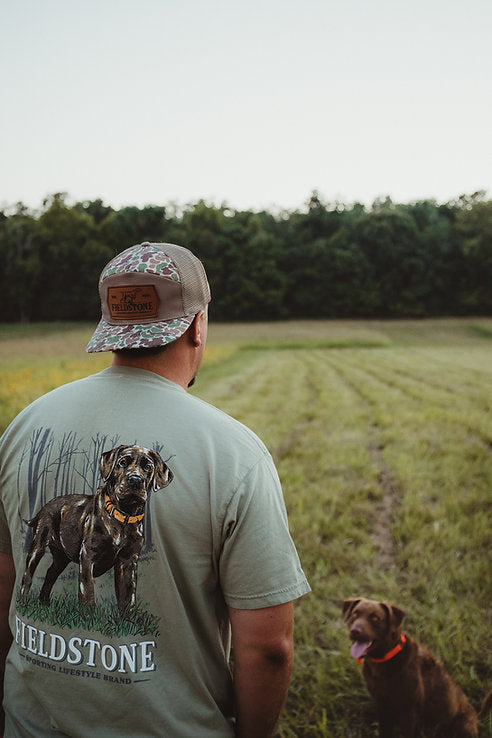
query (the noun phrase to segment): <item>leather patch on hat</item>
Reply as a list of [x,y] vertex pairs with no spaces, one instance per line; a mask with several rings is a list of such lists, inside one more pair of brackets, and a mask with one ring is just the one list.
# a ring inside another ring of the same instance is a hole
[[120,286],[108,287],[107,298],[107,303],[111,319],[125,321],[129,320],[142,319],[144,320],[158,317],[159,299],[154,285],[140,285],[138,286]]

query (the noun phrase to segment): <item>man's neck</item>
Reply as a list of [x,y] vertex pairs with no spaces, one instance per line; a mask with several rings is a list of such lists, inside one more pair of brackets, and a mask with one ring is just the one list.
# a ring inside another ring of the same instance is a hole
[[192,378],[188,378],[187,372],[180,362],[166,360],[165,355],[160,355],[144,357],[136,357],[134,358],[117,354],[113,354],[112,366],[126,366],[150,371],[181,386],[185,389],[187,389]]

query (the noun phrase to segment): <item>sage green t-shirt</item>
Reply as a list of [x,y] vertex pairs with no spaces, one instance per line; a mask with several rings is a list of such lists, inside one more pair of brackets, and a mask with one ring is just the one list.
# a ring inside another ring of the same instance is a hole
[[[54,390],[27,407],[13,422],[0,441],[0,550],[14,554],[16,582],[10,616],[14,639],[7,661],[5,682],[6,738],[33,736],[153,736],[171,738],[219,738],[234,735],[227,608],[256,609],[288,602],[310,591],[288,529],[280,483],[270,455],[257,436],[240,423],[171,382],[149,371],[113,366],[103,372]],[[148,485],[143,513],[133,515],[131,493],[120,510],[112,497],[115,475],[133,462],[133,448],[138,459],[135,484],[144,476]],[[60,562],[48,603],[40,591],[54,561]],[[21,593],[23,575],[45,549],[27,592]],[[161,465],[160,485],[152,486],[146,461],[147,451],[152,464]],[[94,582],[94,604],[79,606],[79,590],[87,595],[89,577]],[[116,590],[129,592],[126,609],[117,608]],[[139,542],[139,551],[124,555],[128,535]],[[122,447],[131,454],[124,461],[118,456]],[[87,530],[97,531],[88,543]]]

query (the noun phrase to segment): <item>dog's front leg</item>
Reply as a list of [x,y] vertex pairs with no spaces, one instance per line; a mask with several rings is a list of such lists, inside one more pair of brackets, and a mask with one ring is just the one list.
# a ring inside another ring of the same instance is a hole
[[403,716],[397,716],[388,711],[388,709],[383,708],[378,710],[379,734],[380,738],[414,738],[416,729],[416,719],[414,715],[409,712]]
[[92,559],[88,554],[83,543],[81,549],[79,563],[78,600],[80,606],[94,606],[95,602],[94,587],[94,578],[93,573],[94,563]]
[[24,596],[28,594],[30,590],[34,573],[40,561],[44,554],[45,550],[44,546],[38,548],[33,542],[26,561],[26,567],[21,584],[21,595]]
[[379,737],[380,738],[395,738],[394,723],[393,717],[389,715],[387,709],[383,708],[378,708]]
[[408,723],[406,717],[404,726],[401,720],[386,705],[383,707],[378,707],[379,736],[381,738],[414,738],[415,732],[415,723],[409,715]]
[[114,573],[115,591],[118,608],[121,612],[128,607],[134,607],[136,603],[137,573],[138,559],[138,553],[134,553],[128,558],[120,554],[116,559],[114,565]]

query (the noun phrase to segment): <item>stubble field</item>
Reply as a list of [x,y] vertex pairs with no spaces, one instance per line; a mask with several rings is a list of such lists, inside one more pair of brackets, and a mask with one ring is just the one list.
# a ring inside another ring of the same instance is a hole
[[[427,645],[441,659],[477,708],[492,686],[491,569],[490,562],[492,510],[492,318],[394,322],[332,321],[210,326],[208,350],[194,393],[220,407],[256,431],[272,451],[283,485],[291,530],[313,591],[296,604],[296,652],[294,673],[288,700],[278,733],[281,738],[367,738],[377,735],[374,709],[364,689],[359,665],[350,657],[346,629],[341,619],[341,601],[359,594],[396,603],[407,612],[404,624],[409,633]],[[84,355],[85,344],[91,334],[91,326],[48,325],[23,327],[0,326],[0,430],[30,400],[58,385],[108,366],[109,355]],[[480,724],[480,738],[492,736],[490,717]]]

